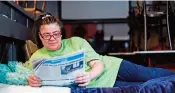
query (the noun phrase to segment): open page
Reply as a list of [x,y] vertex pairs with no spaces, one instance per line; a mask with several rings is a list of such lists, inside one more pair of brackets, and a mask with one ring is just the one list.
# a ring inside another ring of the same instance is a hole
[[46,85],[63,86],[70,86],[76,84],[75,81],[76,75],[85,71],[84,62],[84,57],[85,55],[83,50],[67,55],[61,56],[50,59],[45,59],[37,60],[39,61],[34,63],[37,63],[33,66],[35,71],[36,76],[40,78],[42,81],[42,85]]

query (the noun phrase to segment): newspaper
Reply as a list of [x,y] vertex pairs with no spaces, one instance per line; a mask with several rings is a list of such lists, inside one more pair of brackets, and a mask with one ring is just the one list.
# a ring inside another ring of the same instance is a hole
[[77,74],[85,71],[85,62],[84,58],[85,54],[83,50],[76,52],[71,54],[57,57],[50,59],[45,59],[35,60],[34,68],[36,76],[40,78],[42,81],[42,85],[51,86],[69,86],[76,85],[75,80]]

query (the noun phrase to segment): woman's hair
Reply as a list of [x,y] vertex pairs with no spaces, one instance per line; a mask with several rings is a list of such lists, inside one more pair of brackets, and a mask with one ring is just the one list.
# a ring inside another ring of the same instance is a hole
[[34,41],[37,45],[38,48],[42,48],[43,46],[43,45],[39,37],[40,28],[42,25],[53,24],[51,23],[56,23],[60,26],[60,30],[62,26],[60,20],[56,17],[50,14],[51,13],[45,13],[47,14],[43,14],[38,17],[35,21],[32,29],[32,33]]

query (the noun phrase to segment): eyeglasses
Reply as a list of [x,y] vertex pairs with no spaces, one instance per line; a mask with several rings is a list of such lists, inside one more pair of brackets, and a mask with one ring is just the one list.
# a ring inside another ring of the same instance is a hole
[[41,37],[45,40],[49,40],[53,37],[55,39],[59,38],[61,35],[61,33],[59,32],[54,32],[56,33],[52,33],[54,34],[52,35],[48,33],[44,33],[44,34],[39,33]]

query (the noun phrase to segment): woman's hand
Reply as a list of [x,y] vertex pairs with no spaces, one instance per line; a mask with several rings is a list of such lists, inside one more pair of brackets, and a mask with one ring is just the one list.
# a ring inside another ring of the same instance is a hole
[[80,86],[86,86],[90,83],[91,79],[90,73],[89,72],[86,72],[82,73],[78,75],[77,74],[76,81],[79,85]]
[[37,87],[41,86],[41,80],[33,74],[29,76],[28,80],[28,84],[33,87]]
[[98,60],[93,60],[89,62],[88,63],[88,64],[91,68],[92,69],[88,72],[80,73],[78,76],[77,74],[76,81],[78,84],[79,82],[79,86],[87,86],[90,82],[91,80],[95,79],[101,75],[104,70],[104,63],[103,65],[102,61]]

